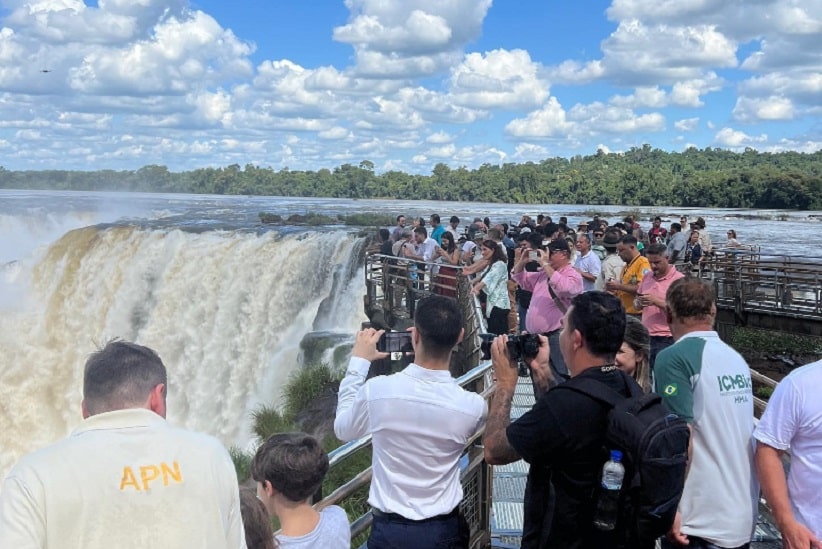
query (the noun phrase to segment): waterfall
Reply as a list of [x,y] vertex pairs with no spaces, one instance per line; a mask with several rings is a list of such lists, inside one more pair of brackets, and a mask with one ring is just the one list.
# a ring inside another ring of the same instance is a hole
[[245,445],[250,439],[250,412],[261,403],[279,403],[280,388],[298,363],[300,340],[313,329],[352,334],[365,318],[361,308],[364,283],[359,266],[364,240],[345,232],[311,232],[281,236],[273,232],[209,231],[199,233],[120,226],[92,226],[69,231],[30,260],[8,263],[4,268],[3,293],[16,293],[17,299],[0,299],[0,405],[4,418],[0,471],[2,477],[21,455],[63,437],[79,424],[83,365],[88,355],[114,336],[156,349],[169,370],[168,418],[173,424],[215,435],[227,445]]

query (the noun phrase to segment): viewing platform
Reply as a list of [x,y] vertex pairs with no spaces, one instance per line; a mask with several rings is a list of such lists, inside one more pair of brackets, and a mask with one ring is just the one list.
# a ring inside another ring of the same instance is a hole
[[[795,330],[788,325],[792,320],[813,325],[800,333],[822,335],[821,287],[822,263],[796,261],[789,258],[762,258],[757,255],[737,253],[727,255],[721,254],[700,268],[684,267],[689,275],[709,279],[716,288],[718,307],[726,325],[751,325],[767,328],[760,317],[770,315],[776,318],[772,323],[782,329]],[[374,327],[402,330],[413,324],[413,314],[418,300],[433,293],[451,295],[462,305],[465,321],[465,336],[452,357],[451,371],[461,385],[490,399],[494,391],[490,361],[481,359],[479,335],[485,331],[485,321],[478,302],[470,292],[470,282],[460,274],[432,278],[429,264],[424,272],[410,262],[400,263],[398,259],[374,254],[366,258],[365,274],[366,282],[365,309]],[[502,466],[490,466],[484,460],[481,429],[468,442],[461,463],[461,477],[465,496],[460,506],[471,530],[470,547],[507,549],[520,547],[523,525],[523,500],[529,464],[521,461]],[[776,549],[781,547],[781,539],[765,502],[761,499],[759,520],[751,547],[755,549]],[[368,468],[316,504],[320,508],[339,502],[370,483],[372,469]],[[525,413],[535,404],[530,378],[519,378],[511,410],[512,421]],[[332,467],[371,444],[370,436],[341,446],[329,455]],[[352,523],[352,538],[367,532],[372,520],[371,513],[367,512]],[[775,388],[777,382],[752,370],[751,375],[759,383]],[[754,398],[755,415],[759,418],[766,405],[766,401]],[[716,321],[721,334],[722,319]]]

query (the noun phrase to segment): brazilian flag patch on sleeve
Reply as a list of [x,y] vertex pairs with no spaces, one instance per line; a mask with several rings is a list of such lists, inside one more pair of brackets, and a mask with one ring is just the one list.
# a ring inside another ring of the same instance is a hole
[[677,384],[673,383],[669,384],[664,387],[663,392],[666,396],[671,397],[676,395],[678,391],[678,389]]

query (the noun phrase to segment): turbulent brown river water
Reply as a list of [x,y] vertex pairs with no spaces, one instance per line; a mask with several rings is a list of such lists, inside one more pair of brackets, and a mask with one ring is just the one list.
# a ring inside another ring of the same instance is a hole
[[[1,477],[21,454],[59,439],[80,423],[82,364],[98,343],[117,336],[156,348],[170,369],[169,418],[174,423],[216,435],[228,445],[245,445],[250,439],[250,412],[261,403],[278,402],[281,384],[301,362],[300,341],[318,335],[337,342],[350,336],[365,318],[362,310],[363,278],[358,261],[365,242],[354,229],[340,226],[314,228],[260,225],[260,211],[284,215],[312,212],[335,215],[366,212],[425,217],[438,212],[444,220],[456,213],[465,223],[475,216],[488,216],[495,222],[517,222],[523,214],[567,215],[572,224],[596,212],[614,222],[631,208],[615,206],[518,205],[378,200],[300,199],[296,198],[65,192],[0,191],[0,410],[2,414]],[[693,219],[702,214],[715,244],[722,244],[727,229],[734,228],[743,243],[761,246],[763,254],[822,256],[816,237],[822,225],[822,212],[804,212],[663,208],[641,208],[644,225],[652,214],[676,221],[683,212]],[[333,362],[333,344],[324,357]]]

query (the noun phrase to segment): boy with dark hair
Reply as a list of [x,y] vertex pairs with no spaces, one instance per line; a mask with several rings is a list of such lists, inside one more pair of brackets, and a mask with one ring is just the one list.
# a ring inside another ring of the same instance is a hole
[[350,529],[345,511],[337,506],[329,506],[319,512],[312,507],[311,498],[321,486],[329,467],[328,456],[316,439],[306,433],[283,433],[270,436],[257,451],[251,463],[251,476],[257,483],[257,493],[270,515],[279,517],[282,532],[276,537],[281,549],[307,549],[317,547],[347,549],[350,545]]

